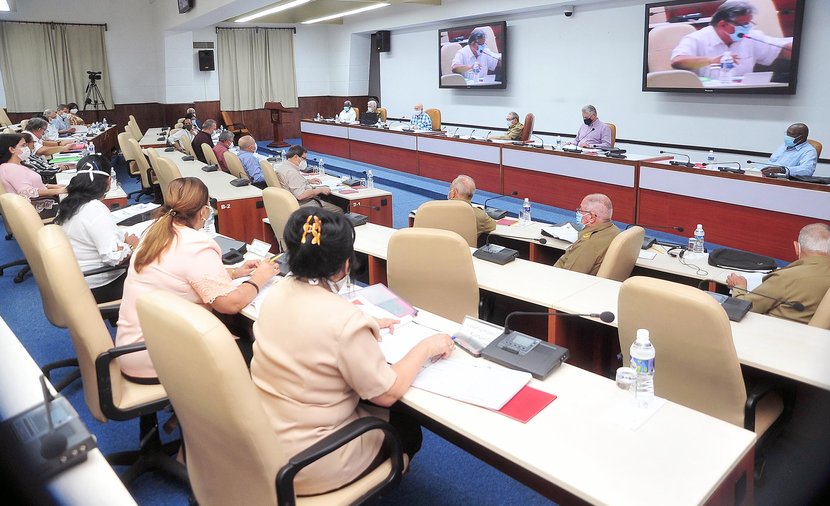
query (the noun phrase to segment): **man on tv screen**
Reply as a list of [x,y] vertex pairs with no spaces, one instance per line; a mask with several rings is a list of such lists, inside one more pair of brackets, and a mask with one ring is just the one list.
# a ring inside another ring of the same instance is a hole
[[754,71],[755,64],[770,65],[779,57],[790,59],[792,51],[792,37],[778,38],[769,36],[754,28],[753,17],[757,10],[751,2],[742,0],[728,0],[719,7],[711,18],[710,25],[682,38],[673,51],[671,57],[672,68],[693,71],[703,76],[711,64],[718,65],[726,52],[730,53],[734,62],[733,76],[739,77]]
[[495,71],[501,62],[501,54],[495,54],[489,51],[486,45],[486,35],[485,31],[477,28],[472,31],[468,39],[468,44],[457,52],[453,59],[451,68],[454,73],[461,74],[469,82],[483,82],[485,77],[491,72]]

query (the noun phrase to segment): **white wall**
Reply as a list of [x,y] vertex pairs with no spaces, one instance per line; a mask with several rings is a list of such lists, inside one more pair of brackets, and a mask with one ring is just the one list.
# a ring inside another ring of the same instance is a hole
[[302,25],[297,28],[293,43],[294,47],[295,73],[297,84],[297,90],[298,96],[325,96],[330,94],[331,66],[331,59],[338,59],[331,57],[329,49],[329,28],[324,25],[314,25],[306,26]]

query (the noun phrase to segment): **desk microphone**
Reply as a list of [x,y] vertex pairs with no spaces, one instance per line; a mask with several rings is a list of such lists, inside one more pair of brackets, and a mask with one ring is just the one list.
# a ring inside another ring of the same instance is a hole
[[755,38],[743,33],[738,33],[738,37],[743,39],[747,39],[778,48],[784,50],[792,52],[790,48],[783,46],[775,44],[759,39]]
[[509,327],[510,320],[515,316],[532,316],[539,317],[543,316],[548,317],[585,317],[583,316],[597,318],[606,323],[612,323],[615,319],[615,313],[608,311],[604,311],[600,313],[588,313],[578,314],[557,312],[553,313],[540,311],[536,312],[528,311],[515,311],[508,314],[505,320],[503,336],[512,332]]
[[40,455],[46,459],[50,459],[58,457],[66,450],[68,443],[66,435],[60,432],[55,431],[54,423],[51,411],[51,404],[54,399],[46,383],[45,377],[41,374],[40,379],[42,389],[49,430],[41,439]]
[[509,194],[504,194],[489,198],[485,200],[484,205],[484,209],[487,214],[492,218],[497,220],[503,218],[507,215],[507,211],[496,209],[494,208],[490,211],[488,211],[488,204],[490,201],[499,199],[510,196],[517,196],[519,191],[514,191]]
[[489,49],[484,49],[480,51],[489,56],[500,61],[502,60],[501,56],[495,56],[497,55],[489,51]]
[[[577,136],[575,139],[574,143],[578,148],[579,141],[582,140],[578,137],[578,133],[577,132]],[[586,137],[595,130],[595,127],[592,127],[591,130],[586,133],[582,138],[583,139]]]
[[457,133],[460,127],[456,127],[456,128],[453,132],[451,136],[454,138],[458,138],[459,136],[458,137]]
[[694,168],[695,166],[690,160],[690,156],[684,153],[675,152],[660,150],[659,153],[662,154],[669,154],[683,156],[687,158],[687,162],[679,162],[675,160],[669,160],[670,165],[679,166],[683,166],[689,168]]
[[502,234],[496,234],[492,232],[487,235],[487,244],[489,244],[491,237],[500,237],[509,239],[513,239],[529,241],[536,241],[543,245],[547,243],[547,239],[544,237],[540,237],[536,238],[523,236],[514,236]]
[[532,134],[532,136],[540,141],[540,147],[544,148],[544,143],[543,139],[539,136],[535,134]]
[[781,305],[790,307],[796,311],[804,311],[805,307],[802,302],[798,301],[790,301],[779,298],[774,297],[754,291],[748,290],[744,288],[738,287],[730,287],[734,290],[740,290],[748,294],[756,295],[765,298],[778,302]]
[[492,130],[491,130],[486,134],[484,139],[488,141],[490,141],[489,136],[492,132]]
[[720,166],[718,168],[719,171],[724,172],[728,172],[738,174],[742,174],[746,172],[743,170],[740,163],[736,161],[729,161],[727,162],[717,162],[717,164],[715,165],[736,164],[738,169],[732,169]]
[[473,129],[473,131],[472,129],[469,135],[469,138],[471,139],[475,138],[473,136],[473,134],[476,130],[477,129]]

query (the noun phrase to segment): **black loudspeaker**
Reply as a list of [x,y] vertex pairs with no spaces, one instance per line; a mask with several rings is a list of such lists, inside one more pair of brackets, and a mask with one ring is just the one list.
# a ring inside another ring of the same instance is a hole
[[215,71],[214,53],[212,50],[199,50],[198,53],[199,71]]
[[391,32],[387,30],[377,31],[375,35],[376,37],[376,50],[382,53],[391,51]]

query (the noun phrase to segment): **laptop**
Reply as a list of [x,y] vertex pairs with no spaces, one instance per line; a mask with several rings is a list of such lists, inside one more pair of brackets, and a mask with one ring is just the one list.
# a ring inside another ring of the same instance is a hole
[[708,291],[705,292],[719,302],[724,309],[730,321],[740,322],[751,309],[753,304],[750,301],[739,299],[726,295]]
[[370,112],[366,111],[361,114],[360,121],[360,125],[374,125],[378,123],[378,119],[379,117],[377,112]]

